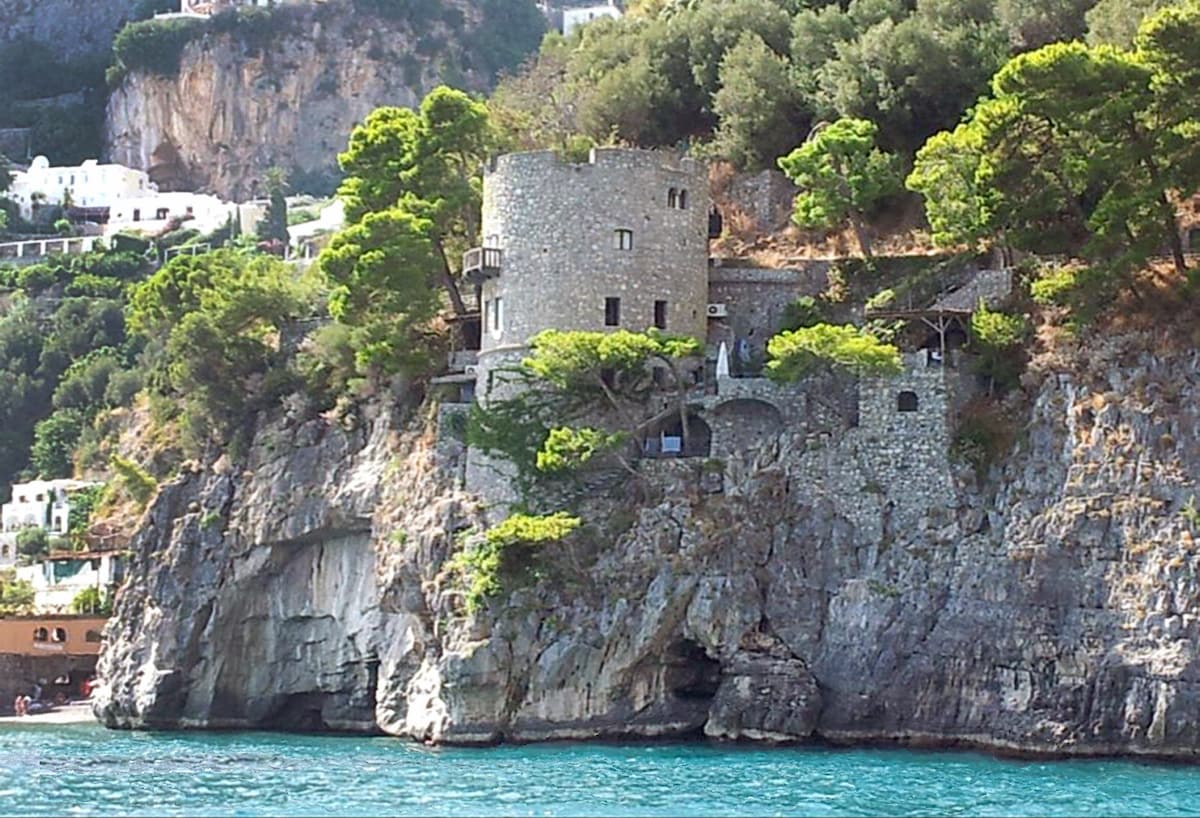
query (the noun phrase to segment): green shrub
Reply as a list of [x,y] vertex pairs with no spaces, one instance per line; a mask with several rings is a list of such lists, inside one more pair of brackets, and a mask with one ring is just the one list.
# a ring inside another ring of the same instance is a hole
[[35,592],[31,584],[27,581],[15,579],[15,573],[11,571],[0,572],[0,617],[27,615],[33,611]]
[[127,71],[140,71],[167,77],[178,75],[183,50],[189,43],[203,35],[207,28],[204,20],[186,17],[182,18],[152,19],[129,23],[119,32],[113,42],[114,64],[121,76]]
[[113,455],[110,461],[110,465],[125,492],[140,506],[144,508],[157,490],[157,483],[152,476],[134,462],[118,455]]
[[111,595],[103,592],[95,587],[87,587],[76,594],[71,604],[72,613],[83,615],[104,616],[112,616],[112,606]]
[[31,454],[31,463],[41,478],[51,479],[71,476],[73,469],[72,456],[83,429],[85,421],[84,415],[79,409],[63,407],[35,425],[35,436]]
[[106,486],[102,484],[84,488],[73,492],[70,499],[71,509],[68,534],[74,544],[78,545],[82,544],[84,536],[90,527],[92,516],[104,493]]
[[449,566],[463,573],[469,578],[465,601],[468,612],[478,611],[490,598],[502,592],[511,582],[525,578],[533,570],[539,549],[550,543],[561,541],[580,526],[582,520],[562,512],[549,515],[537,516],[522,514],[515,514],[491,529],[480,539],[457,554]]
[[46,530],[38,526],[30,526],[18,532],[15,539],[16,548],[18,553],[27,557],[34,558],[45,557],[50,551],[50,536]]

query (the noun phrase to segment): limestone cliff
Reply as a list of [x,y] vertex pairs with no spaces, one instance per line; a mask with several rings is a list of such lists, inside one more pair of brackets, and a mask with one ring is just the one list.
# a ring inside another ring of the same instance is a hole
[[354,433],[317,421],[262,430],[245,466],[187,473],[159,492],[136,541],[135,578],[120,596],[101,662],[97,714],[111,726],[281,725],[368,729],[427,740],[457,742],[664,734],[759,739],[896,740],[1060,753],[1140,753],[1189,758],[1200,754],[1200,581],[1193,499],[1200,467],[1200,359],[1193,349],[1152,352],[1158,339],[1131,335],[1088,339],[1071,357],[1042,360],[1027,376],[1029,394],[1014,450],[984,480],[943,456],[947,440],[922,436],[886,438],[862,428],[843,434],[803,434],[786,424],[726,459],[718,476],[694,461],[658,462],[649,471],[651,490],[596,496],[586,504],[587,534],[552,555],[542,581],[497,602],[486,614],[465,617],[444,568],[459,532],[483,525],[478,504],[458,488],[463,451],[448,433],[435,438],[418,417],[405,425],[383,413]]
[[0,0],[0,43],[28,40],[47,45],[64,60],[87,56],[108,57],[114,35],[131,16],[137,4],[136,0]]
[[[486,90],[502,62],[536,46],[541,31],[500,17],[506,8],[539,14],[529,1],[447,2],[436,17],[415,25],[405,20],[366,12],[362,0],[332,0],[314,5],[275,9],[268,32],[255,27],[210,33],[185,45],[177,76],[166,76],[141,71],[128,74],[111,94],[107,112],[106,143],[110,160],[149,171],[163,189],[200,189],[238,200],[260,193],[264,170],[277,165],[289,171],[294,189],[332,188],[339,177],[335,155],[345,148],[350,130],[378,105],[415,106],[429,89],[443,82],[474,91]],[[499,49],[492,43],[497,37],[506,42]]]

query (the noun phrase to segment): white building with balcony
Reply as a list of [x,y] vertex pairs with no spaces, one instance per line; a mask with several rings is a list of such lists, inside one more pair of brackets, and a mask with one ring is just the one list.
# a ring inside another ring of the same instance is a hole
[[40,613],[72,613],[71,604],[80,592],[91,587],[97,588],[104,595],[111,594],[123,580],[126,560],[124,552],[113,551],[74,554],[54,555],[32,565],[18,567],[16,571],[17,579],[29,582],[34,590],[34,606]]
[[13,485],[11,501],[0,506],[0,567],[11,565],[16,561],[16,536],[22,529],[36,527],[44,529],[52,536],[65,536],[69,530],[72,503],[71,494],[97,484],[92,482],[69,479],[53,480],[37,480]]
[[213,195],[190,192],[167,192],[121,198],[110,207],[108,222],[105,228],[105,236],[121,232],[139,232],[149,234],[158,234],[169,228],[173,221],[183,228],[195,229],[202,233],[209,233],[223,227],[238,211],[238,205],[221,200]]
[[116,164],[99,164],[97,160],[90,159],[77,166],[51,166],[46,156],[37,156],[27,170],[11,172],[11,184],[6,196],[16,202],[23,218],[30,219],[38,207],[69,204],[74,207],[88,209],[111,208],[117,201],[131,197],[144,196],[157,190],[145,172]]

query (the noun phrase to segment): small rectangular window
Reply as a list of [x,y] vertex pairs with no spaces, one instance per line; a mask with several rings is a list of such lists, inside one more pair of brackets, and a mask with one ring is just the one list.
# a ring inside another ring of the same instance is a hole
[[620,297],[609,297],[605,299],[605,326],[620,326]]
[[497,332],[501,331],[503,327],[503,303],[502,298],[498,297],[494,300],[493,319],[493,330]]
[[159,208],[156,212],[156,220],[164,220],[168,218],[169,214],[169,210],[166,208]]
[[620,250],[633,250],[633,231],[625,229],[618,229],[616,232],[616,248]]
[[492,312],[493,306],[491,300],[485,298],[483,306],[483,329],[490,329],[492,321]]
[[132,221],[140,221],[140,209],[135,208],[132,213]]
[[654,327],[665,330],[667,327],[667,301],[663,300],[656,300],[654,303]]

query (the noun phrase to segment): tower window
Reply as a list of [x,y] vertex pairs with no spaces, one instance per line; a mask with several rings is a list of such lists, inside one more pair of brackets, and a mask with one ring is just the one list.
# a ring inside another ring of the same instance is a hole
[[140,221],[140,209],[135,208],[132,212],[132,221]]
[[656,300],[654,303],[654,327],[665,330],[667,327],[667,301],[663,300]]
[[675,187],[671,187],[668,191],[667,202],[669,208],[676,208],[678,205],[678,193]]
[[615,231],[616,237],[616,248],[620,250],[633,250],[633,230],[619,229]]
[[611,326],[615,327],[620,325],[620,297],[609,297],[605,299],[605,326]]
[[685,189],[681,189],[678,194],[678,208],[682,210],[687,208],[687,192]]
[[503,327],[503,302],[501,297],[497,297],[493,303],[493,311],[492,316],[493,320],[492,329],[497,333],[501,331]]
[[903,413],[908,413],[917,412],[919,404],[918,397],[916,393],[912,391],[903,391],[898,394],[897,399],[897,411]]

